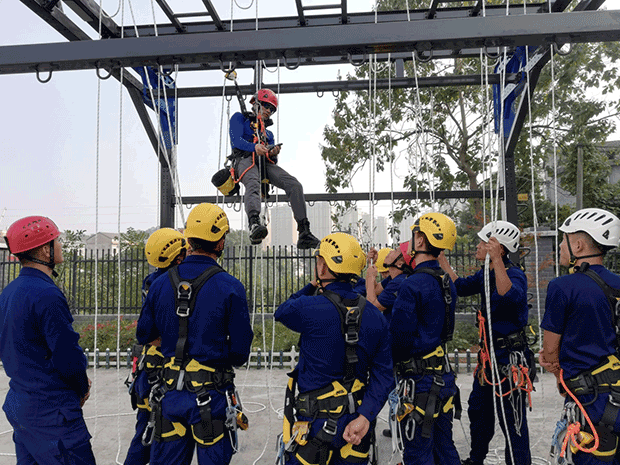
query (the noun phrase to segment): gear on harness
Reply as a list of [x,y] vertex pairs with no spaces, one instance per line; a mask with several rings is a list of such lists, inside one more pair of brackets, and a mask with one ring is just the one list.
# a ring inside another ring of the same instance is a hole
[[[344,299],[334,291],[324,290],[322,294],[333,303],[337,310],[341,321],[341,330],[345,344],[345,363],[342,380],[333,382],[325,387],[296,395],[297,385],[297,369],[290,373],[286,391],[284,411],[283,432],[280,441],[279,461],[293,455],[303,463],[315,465],[325,465],[330,461],[334,453],[338,453],[341,458],[351,463],[366,461],[370,453],[371,440],[363,441],[358,447],[348,444],[337,451],[330,446],[337,431],[338,419],[345,414],[354,414],[361,403],[365,390],[365,384],[356,378],[355,368],[358,361],[357,348],[361,323],[366,301],[361,295],[354,300]],[[309,438],[312,423],[317,419],[327,419],[320,431],[314,437]],[[298,415],[312,420],[297,419]]]
[[[151,415],[143,437],[143,444],[148,445],[154,439],[161,442],[178,439],[187,433],[187,429],[179,423],[170,422],[162,415],[161,402],[166,392],[174,390],[185,390],[196,393],[196,401],[200,414],[200,422],[189,426],[195,441],[202,446],[211,446],[224,437],[224,433],[228,432],[234,451],[238,449],[237,428],[247,429],[247,418],[243,414],[239,397],[234,388],[234,372],[231,367],[226,369],[209,367],[192,358],[188,358],[189,319],[193,312],[197,296],[204,284],[211,278],[224,270],[215,264],[193,280],[181,280],[176,266],[167,273],[175,293],[175,302],[176,312],[179,319],[179,330],[174,357],[164,359],[163,367],[159,372],[159,378],[151,391],[149,402],[151,409]],[[211,397],[210,390],[224,391],[227,402],[227,420],[213,419],[211,413]],[[230,415],[234,415],[234,422],[230,422]]]
[[160,379],[160,371],[163,366],[164,357],[157,346],[149,344],[143,346],[136,344],[132,347],[132,355],[135,359],[132,367],[132,371],[124,383],[128,388],[131,400],[132,407],[135,411],[136,408],[149,411],[151,410],[148,398],[140,399],[136,390],[135,383],[140,373],[145,372],[147,375],[147,380],[150,386],[155,385]]

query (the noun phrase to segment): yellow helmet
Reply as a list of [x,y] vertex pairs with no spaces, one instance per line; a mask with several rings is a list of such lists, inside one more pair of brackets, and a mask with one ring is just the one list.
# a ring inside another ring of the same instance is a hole
[[185,238],[196,238],[211,242],[218,242],[229,230],[229,223],[226,214],[219,206],[208,203],[202,203],[193,208],[188,216],[186,225],[185,234]]
[[445,249],[452,250],[456,241],[456,226],[452,219],[441,213],[437,212],[430,212],[419,217],[411,228],[413,232],[419,231],[425,234],[430,244],[439,249]]
[[161,228],[152,233],[146,242],[145,253],[149,264],[157,268],[167,268],[172,262],[183,250],[187,250],[186,242],[182,233],[170,228]]
[[320,256],[324,258],[330,271],[336,274],[350,274],[359,275],[364,267],[366,262],[366,255],[359,243],[353,236],[345,233],[338,232],[327,235],[321,241],[318,248],[314,252],[314,256]]
[[381,248],[383,249],[379,250],[377,259],[376,264],[377,270],[381,273],[386,272],[390,269],[389,268],[385,266],[385,260],[388,254],[394,250],[390,248]]

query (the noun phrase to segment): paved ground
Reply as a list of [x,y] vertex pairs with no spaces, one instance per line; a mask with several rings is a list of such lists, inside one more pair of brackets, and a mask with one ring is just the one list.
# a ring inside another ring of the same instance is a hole
[[[233,457],[232,464],[273,464],[275,459],[275,437],[281,429],[281,421],[276,410],[281,409],[286,381],[286,370],[274,369],[273,372],[253,369],[239,372],[237,376],[238,388],[250,422],[250,430],[240,433],[241,451]],[[118,372],[114,369],[91,369],[89,375],[93,382],[93,389],[90,400],[85,405],[84,412],[90,432],[93,436],[92,443],[99,465],[122,464],[134,430],[134,417],[123,382],[128,372],[125,368]],[[560,413],[563,399],[557,394],[553,375],[545,374],[536,386],[537,390],[533,395],[534,410],[529,415],[530,436],[535,465],[547,463],[551,436]],[[468,449],[469,424],[466,413],[466,402],[471,388],[472,374],[461,374],[458,379],[463,399],[463,420],[454,424],[454,437],[461,458],[467,457]],[[4,415],[0,413],[0,464],[15,463],[11,429]],[[382,437],[380,433],[386,426],[387,408],[381,413],[378,425],[379,464],[396,464],[401,457],[391,457],[391,439]],[[493,452],[487,459],[488,464],[503,462],[503,437],[497,425],[498,433],[492,443]],[[8,378],[0,369],[0,397],[3,403],[8,387]]]

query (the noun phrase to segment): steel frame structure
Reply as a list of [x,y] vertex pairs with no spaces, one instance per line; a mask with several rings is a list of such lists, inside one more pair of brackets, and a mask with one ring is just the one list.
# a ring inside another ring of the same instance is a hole
[[[302,0],[294,0],[298,16],[234,20],[234,30],[227,21],[222,20],[211,0],[202,0],[204,10],[177,14],[166,0],[155,0],[170,23],[123,28],[102,12],[96,0],[20,0],[70,42],[0,47],[0,74],[41,73],[80,69],[104,69],[120,81],[122,67],[177,65],[180,72],[250,68],[255,70],[253,86],[241,86],[244,91],[253,92],[257,85],[262,85],[262,66],[272,67],[282,63],[286,68],[349,63],[359,66],[373,53],[378,61],[390,60],[396,62],[396,76],[389,84],[394,88],[415,87],[415,80],[404,77],[404,62],[413,59],[463,58],[497,53],[501,47],[538,46],[530,63],[527,84],[528,90],[521,93],[514,125],[506,140],[504,196],[508,221],[518,224],[514,150],[527,112],[528,100],[535,88],[541,71],[559,45],[572,43],[620,40],[620,11],[598,11],[604,0],[582,0],[571,13],[563,13],[571,1],[565,0],[506,6],[483,4],[485,0],[463,1],[430,0],[429,9],[422,10],[358,13],[349,13],[347,0],[319,6],[304,5]],[[174,191],[166,158],[175,162],[158,139],[157,129],[153,126],[141,94],[142,84],[131,72],[124,72],[122,82],[129,94],[160,161],[161,171],[160,212],[161,226],[174,226]],[[318,92],[368,89],[368,81],[320,81],[280,85],[281,93]],[[457,75],[418,79],[418,86],[482,85],[480,76]],[[178,98],[232,95],[232,87],[178,88]],[[95,31],[101,31],[102,40],[94,40],[64,12],[63,6],[70,8]],[[309,201],[360,198],[368,199],[370,194],[337,194],[325,199],[320,195],[306,195]],[[435,196],[441,198],[483,197],[482,192],[454,191]],[[217,197],[183,197],[181,203],[213,200]],[[308,14],[320,10],[339,10],[329,14]],[[378,80],[377,89],[387,88],[389,82]],[[393,193],[399,198],[412,198],[410,193]],[[499,82],[499,75],[490,75],[490,84]],[[518,76],[506,75],[509,86]],[[442,3],[450,3],[450,8],[438,8]],[[420,193],[419,198],[428,198],[430,193]]]

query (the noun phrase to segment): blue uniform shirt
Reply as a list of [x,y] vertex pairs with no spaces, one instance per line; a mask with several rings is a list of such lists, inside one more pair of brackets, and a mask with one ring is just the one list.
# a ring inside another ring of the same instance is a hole
[[355,292],[365,297],[366,297],[366,280],[363,278],[359,278],[357,282],[353,288],[354,292]]
[[408,275],[403,273],[393,278],[388,280],[388,278],[382,281],[383,291],[377,297],[378,302],[386,309],[382,312],[389,324],[391,320],[393,308],[395,302],[398,295],[399,288]]
[[[192,314],[189,318],[189,330],[187,346],[189,357],[213,367],[223,368],[243,365],[249,356],[253,333],[250,323],[245,290],[241,282],[227,273],[218,273],[206,282],[198,293]],[[167,273],[155,280],[151,286],[138,321],[136,336],[140,344],[145,344],[161,336],[161,350],[164,357],[174,357],[179,328],[179,318],[176,313],[175,302],[176,289],[173,288]],[[216,263],[212,258],[199,255],[189,255],[178,267],[180,279],[194,279]]]
[[[584,371],[591,370],[608,356],[616,352],[616,337],[612,322],[611,308],[604,293],[594,280],[582,273],[575,273],[553,279],[548,285],[544,317],[541,323],[543,329],[562,335],[560,344],[559,361],[565,378],[574,376]],[[611,272],[601,265],[594,265],[589,268],[597,273],[609,286],[620,289],[620,276]]]
[[142,303],[144,304],[147,295],[151,284],[161,275],[166,273],[167,269],[159,268],[153,272],[146,276],[143,281],[142,288]]
[[[338,311],[330,300],[321,295],[313,295],[316,288],[309,284],[293,295],[276,310],[275,319],[290,329],[301,334],[300,355],[297,367],[299,391],[303,393],[324,387],[343,378],[345,362],[345,343]],[[392,364],[389,349],[388,323],[375,306],[367,302],[362,317],[357,348],[358,362],[356,366],[356,378],[368,385],[361,404],[357,411],[370,421],[374,420],[386,401],[389,393],[394,387]],[[358,295],[349,283],[335,282],[327,285],[326,289],[336,292],[344,299],[355,299]]]
[[[526,274],[518,266],[514,266],[506,257],[503,262],[507,269],[507,274],[512,283],[510,290],[503,296],[498,294],[495,283],[495,271],[490,269],[489,278],[490,290],[492,332],[494,338],[502,337],[520,330],[527,325],[529,310],[527,302],[527,291],[528,287]],[[484,287],[484,267],[472,276],[457,279],[455,283],[458,296],[469,296],[477,294],[481,294],[481,312],[487,323],[487,334],[491,334],[488,330],[488,316],[486,306],[486,299]],[[500,363],[508,363],[509,348],[500,349],[496,348],[495,352]]]
[[[238,112],[231,117],[229,131],[232,149],[237,149],[251,153],[255,151],[255,143],[251,142],[254,140],[255,131],[252,129],[250,119],[244,117],[242,113]],[[274,144],[274,137],[272,132],[268,130],[265,130],[268,144]]]
[[19,405],[8,406],[5,401],[4,410],[18,408],[17,416],[23,424],[32,423],[42,426],[57,425],[61,415],[68,420],[76,419],[81,416],[80,400],[88,391],[87,362],[82,350],[78,344],[79,336],[72,328],[73,319],[64,295],[49,276],[34,268],[24,267],[17,278],[8,285],[0,295],[0,355],[5,371],[10,378],[9,384],[12,398],[19,398]]
[[[441,334],[445,323],[446,309],[443,297],[443,291],[437,279],[427,273],[416,273],[409,276],[402,282],[393,308],[390,326],[390,332],[392,339],[392,353],[395,363],[406,361],[416,356],[421,356],[430,352],[441,344]],[[457,298],[454,284],[450,282],[451,292],[453,297],[448,316],[453,324]],[[417,264],[416,269],[426,267],[441,270],[436,259]]]

